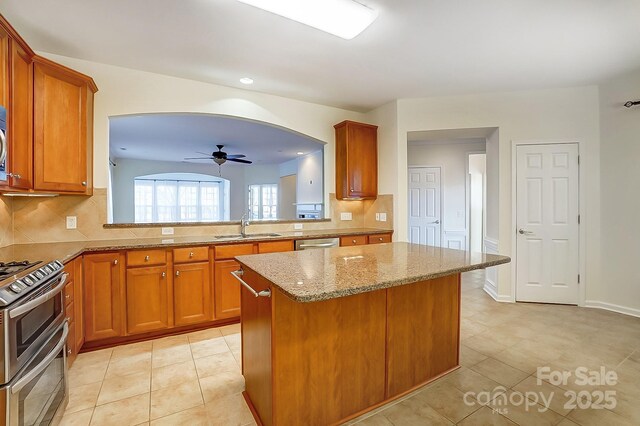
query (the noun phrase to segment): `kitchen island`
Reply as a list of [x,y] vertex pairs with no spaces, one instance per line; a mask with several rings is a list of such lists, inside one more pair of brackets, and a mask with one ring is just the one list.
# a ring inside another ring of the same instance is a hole
[[245,397],[258,423],[266,425],[328,425],[343,422],[399,397],[459,367],[460,289],[460,273],[510,262],[508,257],[403,243],[388,243],[375,245],[236,257],[242,268],[237,277],[241,283],[242,367],[246,384]]

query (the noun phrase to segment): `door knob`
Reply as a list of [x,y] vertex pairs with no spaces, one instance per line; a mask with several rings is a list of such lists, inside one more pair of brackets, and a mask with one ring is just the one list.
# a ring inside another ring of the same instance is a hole
[[435,224],[440,224],[440,222],[441,221],[437,220],[431,223]]
[[532,235],[533,233],[534,232],[523,230],[525,229],[520,228],[518,231],[519,234],[524,235]]

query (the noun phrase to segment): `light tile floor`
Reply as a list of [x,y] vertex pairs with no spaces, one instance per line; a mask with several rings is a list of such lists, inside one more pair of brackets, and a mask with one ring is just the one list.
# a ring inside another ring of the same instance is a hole
[[[461,345],[461,368],[405,397],[353,421],[359,425],[556,425],[640,425],[640,319],[601,310],[553,305],[496,303],[482,290],[484,272],[463,274]],[[255,424],[241,394],[245,384],[240,369],[240,342],[239,325],[234,325],[83,354],[79,355],[70,372],[70,400],[62,425],[246,425]],[[575,370],[579,366],[596,372],[603,368],[617,372],[616,385],[580,386],[575,383]],[[569,371],[574,373],[567,381],[556,386],[547,381],[537,382],[536,369],[545,366],[554,371]],[[603,391],[615,391],[616,406],[608,409],[590,405]],[[571,393],[578,394],[577,405],[591,408],[571,408]],[[545,408],[542,397],[549,401]]]

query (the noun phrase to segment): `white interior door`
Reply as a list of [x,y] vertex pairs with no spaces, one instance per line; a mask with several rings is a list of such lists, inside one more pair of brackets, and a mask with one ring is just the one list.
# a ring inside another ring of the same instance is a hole
[[517,219],[516,300],[522,301],[573,304],[577,304],[579,296],[578,282],[579,266],[579,226],[578,222],[579,194],[579,181],[578,148],[577,144],[555,144],[551,145],[517,145]]
[[436,246],[441,246],[441,208],[440,204],[441,184],[441,172],[440,168],[434,167],[411,167],[408,174],[409,180],[408,190],[409,192],[409,239],[411,243]]

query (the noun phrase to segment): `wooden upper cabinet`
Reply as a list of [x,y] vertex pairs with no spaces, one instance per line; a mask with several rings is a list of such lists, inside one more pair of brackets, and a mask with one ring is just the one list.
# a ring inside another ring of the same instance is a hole
[[375,199],[377,195],[378,174],[377,169],[377,126],[349,121],[345,121],[334,126],[336,133],[336,199]]
[[0,105],[6,109],[6,147],[5,170],[0,176],[0,186],[10,189],[28,189],[32,188],[32,182],[33,112],[33,52],[5,19],[0,16],[0,76],[2,81],[0,85]]
[[155,331],[169,328],[172,324],[172,310],[169,304],[171,298],[171,287],[165,265],[155,267],[133,268],[127,269],[126,280],[126,295],[127,329],[128,334],[134,334]]
[[84,335],[87,342],[115,337],[124,336],[124,307],[123,282],[124,278],[122,265],[124,256],[120,256],[119,253],[101,253],[85,255],[83,259],[84,263]]
[[97,89],[91,78],[41,57],[35,55],[34,62],[34,190],[67,193],[78,193],[90,195],[92,193],[93,95]]

